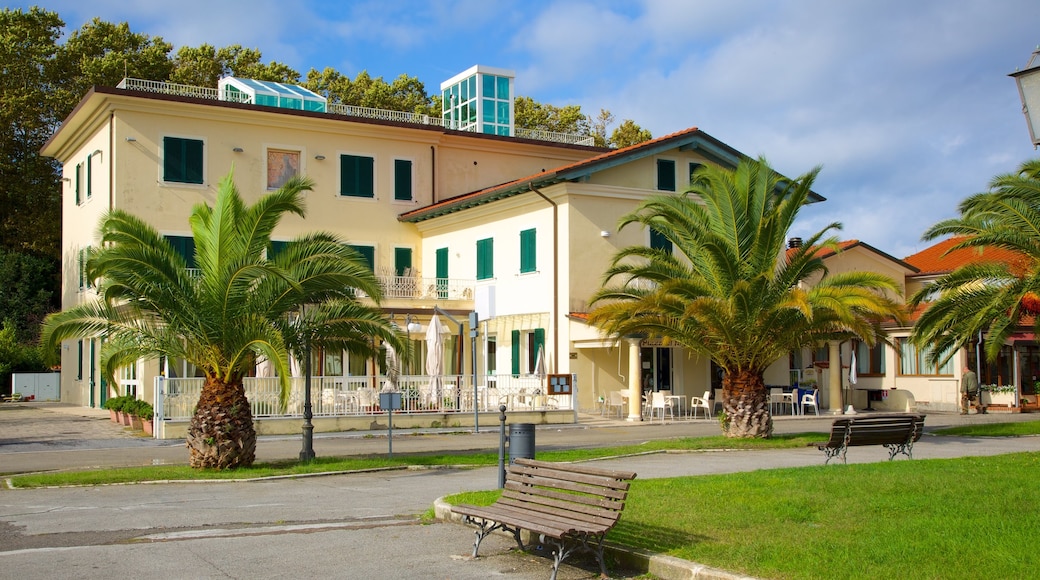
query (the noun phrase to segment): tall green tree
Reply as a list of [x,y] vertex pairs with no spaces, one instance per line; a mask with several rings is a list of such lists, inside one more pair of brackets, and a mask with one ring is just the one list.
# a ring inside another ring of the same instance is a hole
[[63,119],[63,112],[73,107],[63,102],[59,91],[61,71],[58,60],[60,49],[57,43],[64,25],[57,14],[34,7],[28,11],[0,9],[0,98],[0,208],[0,249],[49,255],[56,260],[60,258],[60,183],[56,165],[52,160],[41,157],[38,152]]
[[[171,64],[172,72],[167,76],[170,82],[189,85],[216,88],[220,78],[231,76],[294,84],[300,82],[300,73],[284,64],[274,61],[263,64],[261,50],[253,48],[245,48],[237,44],[219,48],[206,43],[196,47],[181,47],[173,58]],[[166,80],[166,76],[157,78],[147,77],[156,80]]]
[[231,468],[251,465],[255,457],[256,435],[242,380],[261,357],[271,361],[282,384],[284,402],[290,386],[289,353],[309,343],[376,355],[378,340],[388,341],[404,353],[404,341],[378,308],[360,303],[357,296],[360,291],[376,301],[381,297],[379,284],[363,259],[334,234],[316,233],[297,238],[270,259],[271,233],[286,213],[304,217],[303,194],[313,186],[307,179],[294,178],[250,207],[243,202],[230,174],[220,182],[215,205],[197,204],[189,220],[196,246],[197,276],[189,273],[185,261],[155,228],[129,213],[115,210],[103,217],[99,229],[101,246],[87,261],[88,276],[97,281],[100,299],[50,316],[43,327],[45,346],[53,349],[60,341],[80,337],[102,337],[101,364],[104,375],[112,379],[117,369],[141,358],[167,357],[186,360],[201,370],[206,379],[186,437],[192,467]]
[[609,143],[611,147],[622,148],[632,146],[652,139],[652,135],[650,131],[642,128],[629,119],[625,119],[612,133]]
[[39,338],[40,326],[46,315],[60,308],[59,293],[60,289],[59,270],[59,261],[49,256],[8,250],[0,248],[0,280],[4,286],[0,294],[0,312],[7,320],[5,326],[11,329],[14,337],[26,344],[36,344]]
[[562,107],[540,103],[529,97],[519,96],[514,99],[514,119],[516,126],[528,129],[574,134],[587,135],[592,135],[592,126],[587,116],[582,113],[580,105],[569,105]]
[[174,68],[169,56],[173,46],[161,38],[133,32],[127,23],[111,23],[95,18],[80,28],[71,32],[61,48],[58,59],[61,67],[59,83],[61,92],[58,96],[67,107],[61,111],[62,118],[69,114],[76,103],[94,86],[116,86],[124,77],[165,80]]
[[[604,287],[595,294],[590,321],[613,336],[640,334],[679,344],[693,352],[705,355],[724,370],[723,403],[727,415],[726,434],[731,437],[770,437],[772,424],[763,374],[767,368],[790,351],[825,340],[855,336],[869,344],[883,339],[882,319],[902,317],[902,306],[890,296],[898,296],[899,286],[888,277],[868,272],[851,272],[829,275],[817,253],[821,247],[837,248],[837,238],[824,236],[841,224],[834,223],[808,238],[802,247],[786,250],[787,235],[802,206],[807,202],[818,168],[790,181],[781,177],[763,160],[745,159],[733,171],[708,164],[695,172],[690,190],[684,194],[653,196],[619,221],[619,228],[635,224],[653,229],[670,242],[674,251],[637,245],[619,250],[605,276]],[[805,282],[823,276],[809,287]]]
[[333,103],[431,115],[437,117],[441,115],[439,95],[435,100],[427,94],[424,84],[417,78],[403,74],[394,79],[392,83],[388,83],[381,77],[371,77],[367,71],[360,71],[353,80],[329,66],[321,71],[313,69],[308,73],[305,87],[326,97]]
[[1040,334],[1040,158],[1023,162],[1016,172],[997,175],[991,180],[989,190],[966,198],[959,206],[959,216],[936,223],[923,234],[923,239],[932,240],[950,235],[963,237],[947,251],[969,248],[1001,248],[1022,257],[1012,263],[1001,261],[980,261],[967,264],[943,276],[911,297],[910,304],[915,307],[928,304],[914,326],[911,339],[917,346],[929,348],[929,363],[945,362],[981,331],[987,332],[986,353],[988,359],[995,360],[1008,337],[1021,325],[1029,324]]

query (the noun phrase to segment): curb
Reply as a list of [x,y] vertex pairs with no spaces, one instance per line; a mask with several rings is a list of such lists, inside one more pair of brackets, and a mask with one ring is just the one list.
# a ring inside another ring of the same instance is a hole
[[[663,580],[757,580],[753,577],[734,573],[675,557],[623,546],[607,542],[604,546],[604,553],[628,568],[642,572],[649,573]],[[452,506],[441,497],[435,500],[433,505],[435,519],[450,523],[465,525],[461,516],[452,512]],[[522,538],[526,544],[531,541],[531,537],[524,537],[527,531],[522,531]],[[493,532],[511,538],[511,534],[498,530]]]

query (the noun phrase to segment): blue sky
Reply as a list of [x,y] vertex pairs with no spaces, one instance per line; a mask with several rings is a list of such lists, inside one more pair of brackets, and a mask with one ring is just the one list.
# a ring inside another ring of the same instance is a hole
[[516,70],[516,93],[559,106],[578,103],[588,115],[607,108],[620,120],[629,118],[658,136],[695,126],[750,156],[763,156],[782,173],[794,176],[822,165],[815,189],[829,200],[806,209],[791,235],[806,235],[834,221],[843,223],[842,239],[856,238],[900,258],[926,247],[920,233],[938,220],[954,216],[960,199],[984,189],[995,174],[1013,171],[1023,160],[1039,155],[1032,149],[1014,81],[1007,74],[1024,66],[1040,40],[1040,3],[1035,0],[787,0],[501,1],[480,0],[364,1],[179,0],[174,11],[169,3],[116,0],[52,0],[41,5],[59,13],[72,30],[95,16],[113,22],[128,21],[133,31],[161,37],[175,45],[236,44],[261,49],[265,61],[278,60],[302,72],[329,66],[351,76],[362,70],[389,80],[403,73],[417,77],[434,93],[441,81],[477,63]]

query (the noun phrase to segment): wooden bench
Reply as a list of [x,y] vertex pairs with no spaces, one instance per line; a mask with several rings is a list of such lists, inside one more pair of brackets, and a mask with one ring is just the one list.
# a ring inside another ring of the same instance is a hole
[[870,414],[860,416],[839,418],[833,422],[829,440],[825,442],[810,443],[809,446],[815,446],[826,453],[825,465],[834,457],[840,454],[842,461],[846,463],[846,452],[849,446],[883,445],[889,450],[889,461],[901,453],[912,459],[912,448],[914,443],[920,439],[923,432],[925,414],[890,414],[878,415]]
[[637,477],[635,473],[608,470],[568,464],[551,463],[529,459],[517,459],[507,470],[505,487],[501,496],[494,504],[486,507],[467,505],[453,506],[452,511],[463,516],[465,522],[478,524],[473,554],[476,558],[481,541],[490,533],[498,529],[512,533],[520,549],[524,550],[521,529],[537,534],[542,544],[550,543],[556,547],[550,580],[555,580],[560,563],[576,550],[594,552],[604,578],[607,573],[603,555],[603,538],[620,518],[631,480]]

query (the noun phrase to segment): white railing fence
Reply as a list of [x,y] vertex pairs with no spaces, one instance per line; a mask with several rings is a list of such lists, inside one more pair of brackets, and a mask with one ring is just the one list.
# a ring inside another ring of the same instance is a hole
[[[535,376],[496,375],[479,377],[475,394],[471,375],[441,375],[436,381],[430,376],[406,375],[398,377],[397,388],[402,394],[402,413],[473,413],[475,397],[478,411],[489,412],[498,411],[500,405],[506,405],[508,411],[573,410],[573,395],[545,395],[545,381]],[[379,392],[391,389],[385,376],[330,377],[316,376],[311,378],[311,395],[312,413],[315,417],[372,415],[386,413],[379,406]],[[250,377],[243,381],[253,417],[303,417],[305,377],[292,377],[288,403],[283,407],[280,401],[281,388],[277,377]],[[187,420],[191,418],[202,389],[204,378],[171,378],[157,377],[155,385],[155,404],[156,420]]]
[[[333,114],[413,124],[439,126],[449,129],[467,132],[477,132],[477,125],[463,125],[458,121],[445,120],[439,117],[402,111],[396,111],[332,103],[327,103],[328,114]],[[222,96],[218,89],[157,81],[129,78],[124,78],[116,87],[121,89],[215,100],[229,100],[235,102],[252,103],[248,94],[225,91]],[[515,137],[553,142],[593,146],[595,141],[592,136],[517,128]]]

